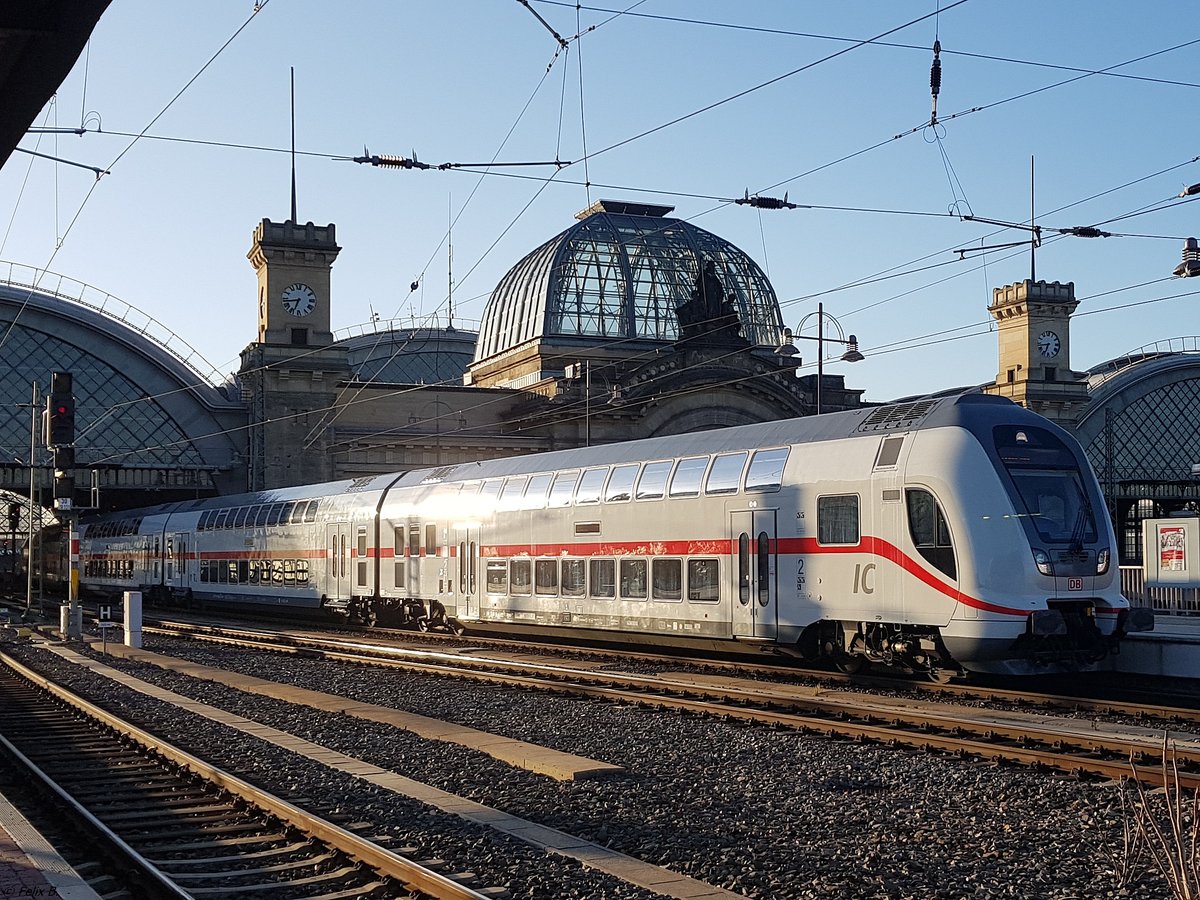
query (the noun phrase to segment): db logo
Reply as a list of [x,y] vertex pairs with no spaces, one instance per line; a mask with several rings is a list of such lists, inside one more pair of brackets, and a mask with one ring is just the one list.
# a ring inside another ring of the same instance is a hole
[[1067,587],[1068,591],[1081,591],[1083,588],[1083,578],[1067,578]]

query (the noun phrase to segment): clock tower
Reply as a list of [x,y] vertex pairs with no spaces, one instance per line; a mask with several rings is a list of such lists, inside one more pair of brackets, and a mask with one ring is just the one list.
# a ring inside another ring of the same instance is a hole
[[1026,280],[995,289],[989,311],[997,321],[999,333],[999,369],[995,383],[985,387],[985,392],[1005,396],[1059,423],[1070,426],[1088,398],[1087,384],[1082,375],[1070,370],[1070,317],[1080,301],[1075,298],[1073,281],[1066,283]]
[[351,371],[345,347],[334,342],[331,330],[331,268],[341,248],[336,245],[334,224],[323,226],[289,220],[279,223],[264,218],[255,229],[248,257],[257,274],[258,339],[242,351],[238,379],[251,412],[247,438],[248,484],[253,490],[332,480],[329,446],[331,436],[330,417],[336,418],[340,386],[350,380]]

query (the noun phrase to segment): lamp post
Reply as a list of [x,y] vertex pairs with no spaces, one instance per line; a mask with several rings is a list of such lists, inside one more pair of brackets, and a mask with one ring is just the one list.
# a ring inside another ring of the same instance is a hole
[[[785,328],[785,346],[789,346],[792,339],[797,338],[817,341],[817,377],[815,397],[816,415],[822,414],[822,394],[824,347],[824,342],[832,342],[845,345],[847,349],[841,356],[841,361],[852,362],[862,361],[865,357],[859,350],[856,335],[850,334],[848,338],[841,325],[835,317],[824,312],[822,303],[818,303],[818,310],[803,317],[798,325],[795,333]],[[814,317],[817,321],[817,334],[813,336],[800,333],[808,321]],[[826,319],[830,321],[836,330],[837,337],[825,336],[824,325]]]

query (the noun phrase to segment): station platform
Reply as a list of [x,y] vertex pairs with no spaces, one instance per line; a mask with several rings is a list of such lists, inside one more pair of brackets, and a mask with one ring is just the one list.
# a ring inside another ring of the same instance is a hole
[[1119,654],[1111,658],[1113,671],[1137,674],[1196,679],[1200,677],[1200,615],[1170,615],[1156,614],[1154,631],[1129,634],[1122,643]]
[[29,821],[16,810],[4,797],[0,795],[0,898],[67,898],[71,900],[100,900],[100,895],[90,887],[76,871],[63,859]]

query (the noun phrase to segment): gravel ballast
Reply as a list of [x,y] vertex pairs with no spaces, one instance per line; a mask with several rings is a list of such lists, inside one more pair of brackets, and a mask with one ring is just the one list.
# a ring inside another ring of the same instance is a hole
[[[558,782],[511,767],[481,753],[348,716],[295,706],[113,656],[103,661],[144,680],[529,820],[550,826],[747,896],[760,898],[1171,897],[1161,877],[1147,871],[1127,887],[1118,887],[1115,870],[1122,843],[1122,814],[1117,788],[1039,773],[616,704],[605,704],[381,668],[275,655],[155,637],[144,648],[208,665],[431,716],[626,767],[627,775],[596,781]],[[131,691],[32,647],[19,655],[90,697],[285,798],[308,798],[306,805],[376,823],[399,843],[479,873],[484,883],[508,885],[514,897],[646,897],[648,893],[554,856],[549,864],[539,851]],[[439,835],[449,829],[463,838],[453,852]]]

